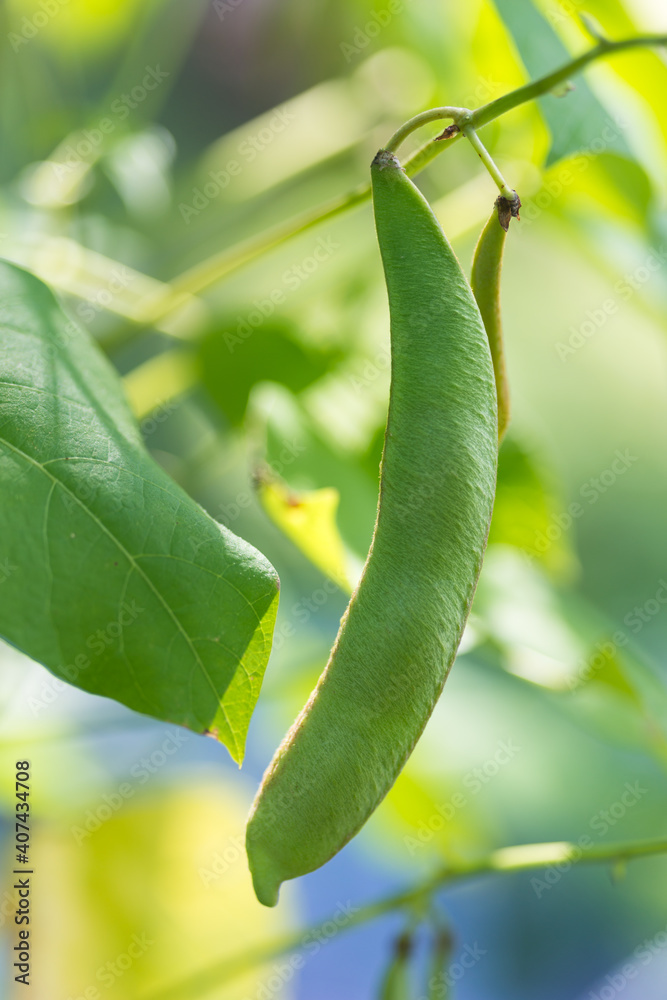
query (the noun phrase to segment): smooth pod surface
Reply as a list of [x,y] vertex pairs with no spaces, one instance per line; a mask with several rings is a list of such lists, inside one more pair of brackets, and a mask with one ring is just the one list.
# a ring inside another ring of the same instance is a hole
[[346,611],[328,663],[309,700],[279,748],[261,783],[247,826],[247,849],[256,895],[264,905],[276,905],[281,882],[315,870],[342,848],[357,832],[394,783],[429,718],[455,656],[472,601],[484,553],[494,498],[497,455],[496,397],[491,357],[481,317],[467,280],[430,207],[392,155],[382,150],[373,161],[372,178],[375,220],[388,291],[391,320],[392,376],[375,533],[362,577]]
[[494,209],[481,234],[474,253],[471,274],[471,287],[479,308],[487,335],[492,358],[496,385],[498,413],[498,436],[500,442],[506,431],[510,415],[510,398],[504,351],[500,299],[500,286],[504,248],[509,222],[512,217],[518,218],[519,203],[515,208],[505,198],[499,197],[494,205]]

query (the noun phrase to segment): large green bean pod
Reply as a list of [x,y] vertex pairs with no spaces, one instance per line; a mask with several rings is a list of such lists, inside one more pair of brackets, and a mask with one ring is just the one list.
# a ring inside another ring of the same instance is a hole
[[500,300],[500,286],[504,246],[510,218],[518,218],[520,203],[518,196],[513,204],[500,195],[495,204],[493,211],[481,234],[474,253],[471,275],[471,287],[481,313],[488,339],[493,363],[498,405],[498,437],[501,442],[509,423],[510,411],[510,399],[504,352]]
[[463,272],[427,202],[390,153],[381,150],[372,165],[374,211],[390,306],[392,370],[389,409],[382,462],[378,513],[372,544],[360,582],[345,613],[328,664],[309,700],[279,748],[261,783],[247,826],[247,850],[257,898],[266,905],[276,905],[281,882],[309,872],[324,864],[354,836],[393,784],[423,730],[442,688],[459,645],[481,567],[493,504],[497,456],[497,410],[492,363],[481,316]]

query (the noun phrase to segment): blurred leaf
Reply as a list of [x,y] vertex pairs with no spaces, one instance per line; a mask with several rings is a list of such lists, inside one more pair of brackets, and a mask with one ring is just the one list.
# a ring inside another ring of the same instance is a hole
[[574,558],[567,541],[567,536],[554,521],[553,515],[557,507],[555,499],[548,490],[545,476],[531,453],[512,437],[507,437],[500,448],[496,497],[489,538],[489,545],[503,544],[521,549],[541,561],[551,570],[562,571],[572,568]]
[[123,380],[123,386],[127,400],[134,415],[140,419],[190,389],[197,381],[198,371],[193,361],[191,353],[180,350],[170,350],[154,356],[128,373]]
[[[338,353],[306,347],[297,341],[292,334],[292,327],[285,321],[273,319],[265,321],[258,308],[246,318],[237,317],[223,328],[216,329],[203,338],[199,345],[199,361],[202,382],[217,405],[233,426],[238,426],[243,420],[251,389],[259,381],[273,381],[284,385],[295,393],[303,390],[327,372],[341,358]],[[252,323],[256,313],[258,324]]]
[[[588,645],[586,656],[580,660],[569,684],[577,699],[576,711],[591,712],[591,705],[596,706],[596,725],[605,729],[617,743],[633,739],[665,765],[667,764],[667,688],[661,676],[637,652],[632,638],[625,628],[615,628],[575,592],[566,590],[561,595],[561,612],[565,621]],[[615,718],[621,710],[633,714],[635,722],[631,726],[620,724]],[[614,711],[614,701],[619,705]]]
[[621,660],[614,652],[603,648],[602,652],[592,651],[587,658],[596,663],[590,683],[602,685],[616,692],[626,699],[641,706],[641,700],[634,686],[629,682],[627,673]]
[[348,578],[345,548],[336,523],[336,516],[340,500],[339,492],[331,487],[303,492],[293,492],[281,481],[260,476],[258,488],[260,500],[270,518],[314,564],[343,589],[349,592],[352,588]]
[[345,544],[364,559],[370,545],[377,510],[378,482],[377,469],[373,479],[365,470],[360,457],[336,448],[324,438],[309,415],[288,391],[275,389],[262,394],[256,398],[256,407],[266,434],[266,459],[274,473],[289,479],[294,488],[307,489],[334,487],[340,494],[338,525]]
[[461,854],[466,855],[482,852],[491,846],[498,835],[495,822],[486,809],[482,797],[477,797],[478,790],[473,773],[459,773],[461,761],[439,761],[438,777],[422,772],[419,760],[413,758],[399,777],[389,793],[379,818],[389,825],[389,836],[386,847],[394,854],[399,854],[412,865],[421,862],[430,863],[434,857],[446,858]]
[[534,562],[521,557],[515,550],[498,548],[488,551],[473,609],[502,653],[500,663],[506,671],[553,692],[554,704],[581,727],[612,745],[639,748],[664,764],[667,760],[667,689],[656,674],[634,652],[629,634],[623,629],[614,628],[575,590],[561,584],[558,590]]
[[586,648],[585,642],[564,619],[557,594],[538,562],[511,547],[495,546],[488,549],[473,608],[493,640],[504,653],[503,664],[508,671],[533,683],[558,690],[566,689],[569,681]]
[[[626,140],[580,74],[576,80],[574,92],[562,96],[548,95],[538,100],[552,137],[552,142],[546,162],[547,166],[582,149],[589,148],[596,141],[602,141],[605,147],[630,156]],[[536,78],[570,61],[571,56],[544,16],[538,11],[531,0],[495,0],[495,4],[508,30],[512,36],[522,59],[531,78]]]
[[5,262],[0,271],[2,373],[0,471],[3,494],[0,558],[5,584],[0,612],[1,635],[63,679],[92,693],[114,698],[137,711],[213,734],[226,744],[236,761],[242,758],[248,723],[257,698],[268,655],[277,602],[277,578],[271,566],[255,549],[216,523],[154,463],[145,450],[116,375],[85,334],[67,320],[48,289],[33,276]]
[[[254,896],[246,863],[243,834],[248,803],[230,783],[190,774],[187,787],[150,788],[141,780],[158,781],[140,765],[130,769],[128,780],[101,793],[80,812],[69,812],[66,822],[42,824],[34,833],[33,851],[40,869],[42,890],[34,896],[33,930],[42,947],[42,959],[33,966],[35,997],[103,997],[114,1000],[147,996],[284,931],[294,922],[288,898],[281,902],[280,915],[259,905]],[[257,961],[235,979],[205,991],[210,1000],[238,1000],[259,995],[271,970]],[[196,1000],[190,990],[182,994],[183,1000]]]
[[654,202],[654,193],[650,179],[641,165],[615,153],[604,152],[585,161],[581,160],[582,169],[569,171],[566,165],[556,166],[544,174],[544,186],[546,190],[558,191],[566,185],[570,196],[567,200],[554,199],[553,210],[562,214],[563,219],[574,212],[577,236],[580,240],[586,237],[582,225],[581,204],[585,197],[596,209],[601,205],[615,226],[627,219],[629,223],[643,225]]
[[606,152],[600,155],[600,166],[611,182],[617,195],[613,208],[616,215],[628,214],[632,213],[642,220],[646,218],[653,199],[653,190],[650,179],[641,165],[632,160],[611,152]]

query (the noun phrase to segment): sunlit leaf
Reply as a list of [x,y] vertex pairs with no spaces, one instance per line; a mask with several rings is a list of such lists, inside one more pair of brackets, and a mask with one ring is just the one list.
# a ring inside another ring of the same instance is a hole
[[89,339],[65,317],[48,289],[38,279],[10,264],[0,267],[0,415],[0,483],[2,490],[0,557],[3,573],[0,632],[7,640],[76,686],[117,700],[138,711],[200,731],[212,731],[241,760],[247,728],[267,661],[277,601],[277,578],[271,566],[255,549],[212,520],[148,457],[115,373]]
[[345,590],[351,590],[347,568],[347,559],[344,545],[336,524],[336,516],[341,496],[336,489],[330,488],[301,492],[292,492],[283,482],[270,478],[262,478],[259,483],[258,489],[261,502],[270,518],[318,568]]
[[[254,897],[245,859],[243,835],[247,802],[231,784],[194,774],[186,787],[160,787],[131,778],[121,784],[125,795],[112,788],[102,790],[81,809],[70,807],[61,820],[44,825],[35,833],[33,851],[42,873],[41,892],[35,894],[31,930],[42,946],[42,960],[34,963],[32,987],[37,995],[106,998],[113,1000],[152,995],[288,929],[293,920],[289,898],[282,903],[279,915],[260,906]],[[272,968],[253,961],[230,982],[215,978],[205,996],[237,1000],[258,995]],[[188,989],[181,994],[184,998],[196,995]]]
[[308,490],[333,487],[339,492],[341,500],[337,520],[339,529],[346,545],[364,559],[371,541],[377,506],[378,476],[377,467],[373,477],[354,457],[342,450],[336,450],[319,431],[310,417],[289,392],[283,390],[264,394],[258,404],[266,434],[266,459],[273,472],[286,478],[294,488]]

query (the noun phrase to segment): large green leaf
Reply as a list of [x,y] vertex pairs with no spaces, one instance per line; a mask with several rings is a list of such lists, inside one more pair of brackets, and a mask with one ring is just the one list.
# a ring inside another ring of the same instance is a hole
[[[563,96],[548,95],[539,99],[540,108],[551,133],[552,142],[546,162],[547,166],[578,151],[591,149],[599,152],[598,146],[601,142],[604,149],[630,155],[621,127],[615,124],[586,82],[581,76],[577,76],[575,93]],[[495,0],[495,5],[515,43],[521,58],[531,77],[536,78],[570,61],[571,56],[545,17],[540,13],[531,0]]]
[[114,371],[87,336],[67,320],[49,290],[32,275],[3,261],[0,265],[0,574],[0,634],[60,677],[94,694],[111,697],[138,711],[217,736],[239,761],[268,656],[276,609],[278,580],[270,564],[252,547],[215,522],[158,467],[146,452]]

